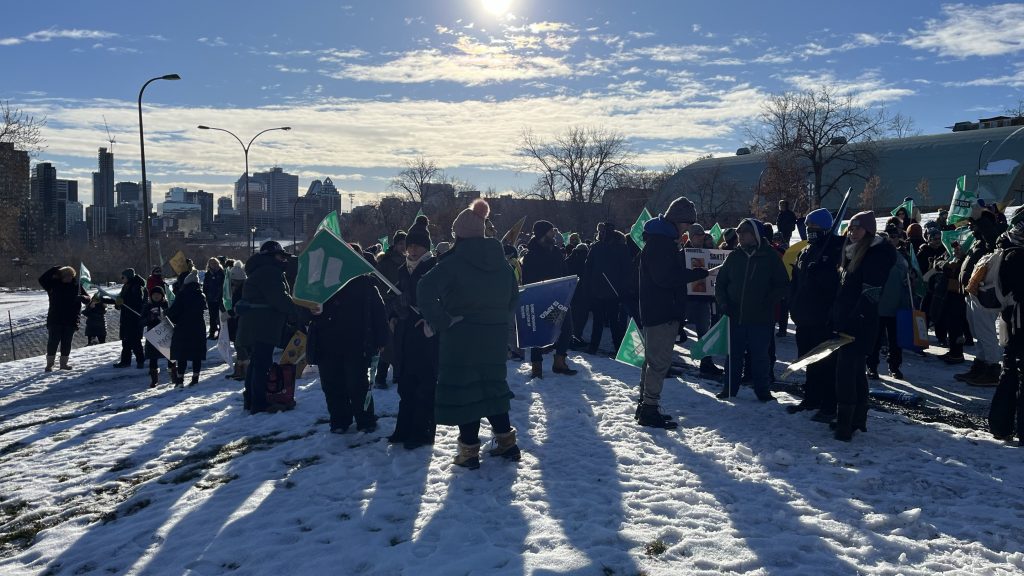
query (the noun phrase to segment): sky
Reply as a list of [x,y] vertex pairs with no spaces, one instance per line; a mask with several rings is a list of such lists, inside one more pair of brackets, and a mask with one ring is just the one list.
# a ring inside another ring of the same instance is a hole
[[114,143],[116,180],[140,180],[137,96],[148,78],[177,72],[183,80],[153,82],[143,96],[147,168],[157,202],[172,185],[227,195],[245,168],[241,145],[227,134],[196,129],[201,124],[232,130],[245,141],[263,129],[290,125],[293,130],[264,133],[252,146],[249,157],[252,172],[278,166],[299,176],[300,195],[314,178],[329,177],[359,205],[387,193],[389,180],[408,162],[421,155],[481,190],[528,191],[537,178],[514,152],[525,129],[547,138],[574,126],[594,126],[623,133],[640,164],[655,170],[706,154],[733,155],[769,94],[830,85],[867,105],[910,116],[920,134],[945,132],[954,122],[1001,114],[1024,98],[1024,4],[911,2],[683,1],[397,0],[272,2],[264,0],[156,3],[113,0],[98,2],[11,3],[0,22],[1,100],[45,119],[46,148],[34,160],[54,162],[60,178],[79,179],[80,200],[89,205],[98,146],[109,146],[105,120]]

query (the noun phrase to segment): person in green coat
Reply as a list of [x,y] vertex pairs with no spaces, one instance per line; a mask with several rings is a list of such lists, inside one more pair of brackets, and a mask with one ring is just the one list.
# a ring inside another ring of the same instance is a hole
[[520,453],[509,417],[510,400],[513,396],[506,379],[506,349],[509,320],[518,302],[518,287],[514,272],[505,259],[503,248],[498,240],[485,237],[485,221],[489,214],[489,205],[481,198],[459,214],[452,225],[456,243],[419,282],[417,295],[424,322],[422,328],[427,338],[438,333],[440,350],[438,380],[435,396],[435,419],[437,424],[459,426],[459,448],[454,464],[469,468],[479,468],[480,442],[479,438],[480,418],[487,417],[495,436],[495,446],[488,454],[518,461]]
[[749,218],[743,220],[737,230],[740,245],[728,255],[717,277],[715,291],[719,312],[729,318],[729,353],[725,389],[717,396],[721,399],[735,396],[738,391],[744,355],[749,350],[753,375],[753,384],[757,398],[765,403],[774,399],[769,389],[769,347],[773,332],[775,307],[787,293],[789,284],[788,275],[781,258],[769,243],[762,222]]

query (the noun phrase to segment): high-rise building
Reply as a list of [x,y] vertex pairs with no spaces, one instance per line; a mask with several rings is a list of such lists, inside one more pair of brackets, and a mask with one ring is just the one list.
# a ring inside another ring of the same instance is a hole
[[35,167],[30,182],[32,202],[38,211],[39,219],[35,224],[40,231],[44,240],[52,240],[62,237],[66,234],[67,227],[66,220],[67,186],[59,187],[56,170],[50,162],[40,162]]
[[68,201],[66,204],[66,220],[65,235],[69,235],[77,223],[84,222],[84,207],[82,203],[77,201]]
[[98,237],[107,233],[108,213],[107,208],[104,206],[93,205],[86,208],[86,222],[89,232],[90,238],[94,240]]
[[22,256],[25,251],[33,249],[35,244],[34,228],[30,222],[31,206],[30,161],[28,152],[15,149],[13,143],[0,142],[0,217],[0,252]]
[[57,181],[58,197],[65,198],[65,201],[70,202],[78,202],[78,180],[70,180],[58,179]]
[[133,238],[139,236],[142,214],[142,207],[140,203],[136,202],[124,202],[117,205],[114,210],[114,220],[116,224],[113,232],[120,236]]
[[100,147],[98,153],[98,171],[93,173],[93,205],[98,206],[102,206],[111,209],[115,206],[114,157],[112,152],[107,152],[106,147]]
[[214,215],[213,202],[213,194],[200,190],[194,194],[199,205],[201,214],[200,225],[202,232],[211,232]]
[[229,196],[223,196],[217,199],[217,214],[235,212],[233,208],[232,200]]
[[141,203],[142,200],[140,192],[141,189],[139,183],[135,182],[117,182],[115,185],[115,192],[118,204],[127,203]]
[[251,176],[250,181],[262,182],[265,186],[267,198],[267,209],[277,217],[290,218],[294,201],[298,196],[298,176],[286,173],[279,167],[275,167],[267,172],[257,172]]

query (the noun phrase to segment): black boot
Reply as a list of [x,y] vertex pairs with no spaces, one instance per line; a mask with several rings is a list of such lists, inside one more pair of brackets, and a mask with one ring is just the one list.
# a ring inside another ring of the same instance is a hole
[[834,425],[834,435],[835,439],[846,442],[852,441],[853,431],[852,423],[855,409],[855,405],[839,404],[837,408],[837,419]]
[[113,367],[118,368],[126,368],[131,366],[131,362],[132,356],[130,350],[127,350],[125,354],[123,351],[119,362],[113,365]]
[[659,410],[658,406],[645,404],[641,408],[637,422],[642,426],[647,427],[665,429],[677,429],[678,423],[671,420],[666,420]]
[[150,388],[155,388],[158,383],[159,373],[157,369],[150,369]]
[[[634,416],[634,420],[639,420],[641,412],[643,409],[644,404],[642,399],[637,405]],[[662,414],[661,416],[664,420],[668,421],[673,419],[672,415]]]
[[868,409],[867,404],[857,404],[854,409],[851,426],[853,430],[859,430],[866,433],[867,431],[866,424]]
[[712,376],[720,376],[724,374],[724,370],[715,365],[712,358],[709,355],[701,359],[699,370],[701,375]]
[[813,410],[817,410],[820,406],[815,402],[811,401],[806,398],[796,405],[787,406],[786,411],[791,414],[795,414],[804,411]]

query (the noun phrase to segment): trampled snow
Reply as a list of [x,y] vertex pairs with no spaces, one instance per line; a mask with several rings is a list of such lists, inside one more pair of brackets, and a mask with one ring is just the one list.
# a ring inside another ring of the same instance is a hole
[[[477,472],[453,467],[456,430],[442,426],[436,446],[409,451],[387,444],[398,402],[394,389],[374,391],[381,422],[377,432],[330,435],[315,367],[300,380],[295,411],[271,415],[243,415],[238,383],[223,378],[224,364],[209,366],[195,388],[148,390],[146,370],[112,368],[120,346],[116,342],[73,352],[74,371],[44,374],[42,357],[0,365],[1,571],[5,574],[710,574],[1020,574],[1024,567],[1024,468],[1020,451],[980,432],[915,422],[904,417],[872,411],[866,432],[847,444],[832,439],[827,426],[785,412],[778,403],[760,404],[746,387],[733,402],[716,401],[717,384],[688,375],[666,383],[662,408],[682,422],[679,431],[642,430],[632,420],[638,370],[602,357],[576,356],[578,376],[530,380],[527,365],[509,364],[509,380],[516,395],[511,414],[525,457],[517,464],[486,458]],[[949,368],[913,356],[903,369],[921,390],[953,389]],[[790,339],[780,339],[779,357],[793,358]],[[949,390],[934,394],[953,403]],[[784,404],[796,399],[777,393]]]

